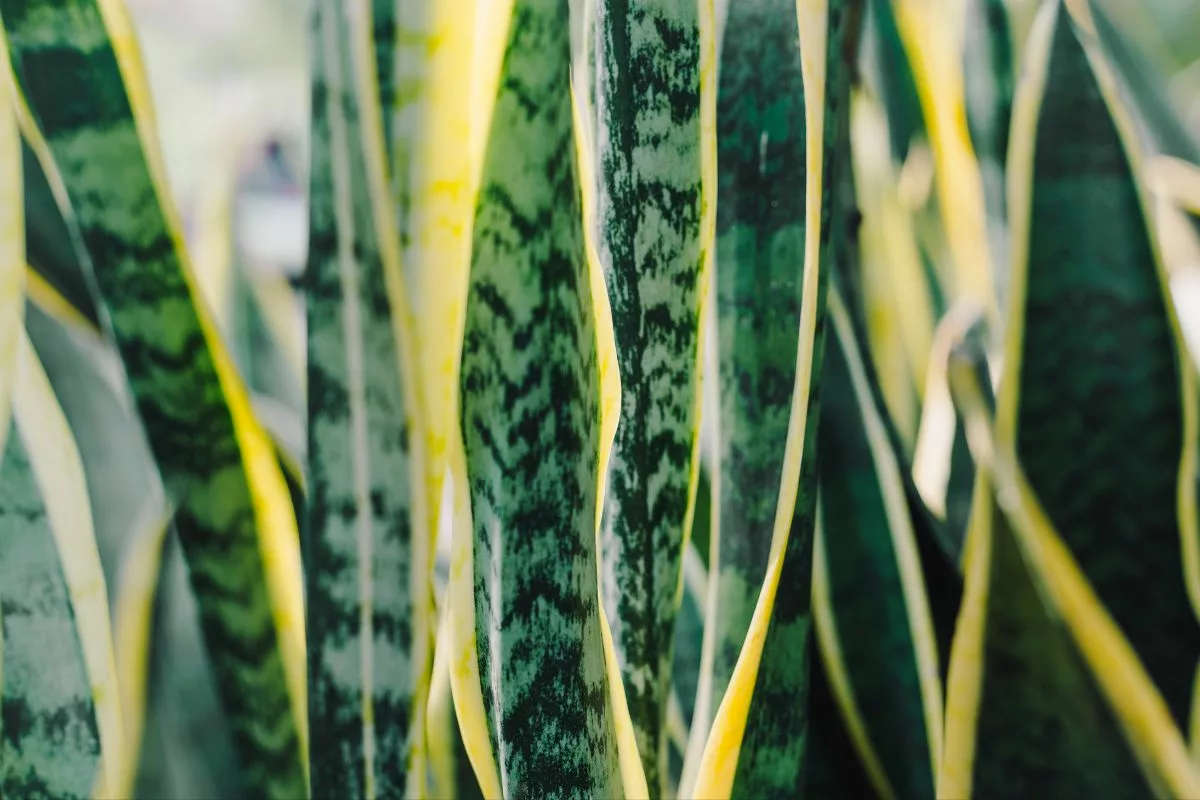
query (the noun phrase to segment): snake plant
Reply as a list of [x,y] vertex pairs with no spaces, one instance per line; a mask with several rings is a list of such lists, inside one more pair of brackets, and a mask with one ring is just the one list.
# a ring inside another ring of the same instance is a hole
[[[307,25],[307,121],[299,149],[271,147],[256,179],[239,172],[242,153],[209,164],[199,196],[181,196],[166,156],[143,34],[124,0],[0,0],[0,342],[0,796],[18,798],[251,796],[268,798],[809,797],[1199,796],[1200,412],[1186,285],[1200,265],[1200,144],[1126,7],[1109,0],[374,0],[310,0],[276,9]],[[252,203],[288,196],[306,207],[304,263],[283,263]],[[235,114],[230,143],[254,139]]]

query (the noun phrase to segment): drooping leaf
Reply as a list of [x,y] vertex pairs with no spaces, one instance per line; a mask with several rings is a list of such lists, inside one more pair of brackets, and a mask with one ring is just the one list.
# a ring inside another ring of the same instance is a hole
[[18,345],[17,372],[13,403],[15,427],[8,439],[0,473],[0,606],[3,620],[3,681],[0,790],[9,797],[72,797],[109,796],[120,792],[124,762],[119,697],[105,581],[95,541],[83,467],[69,427],[30,341],[22,335]]
[[1016,451],[1034,492],[1095,590],[1126,635],[1180,726],[1187,726],[1200,644],[1195,608],[1200,596],[1200,554],[1194,473],[1198,438],[1195,384],[1137,182],[1132,136],[1084,3],[1048,2],[1031,33],[1025,74],[1014,116],[1011,174],[1013,266],[1004,368],[997,405],[999,441]]
[[902,473],[882,417],[871,394],[868,374],[859,354],[847,308],[837,290],[828,299],[833,330],[822,371],[822,417],[818,435],[821,511],[816,533],[813,586],[814,620],[825,666],[836,700],[877,794],[890,798],[927,797],[933,794],[937,758],[942,746],[942,696],[937,639]]
[[296,526],[282,477],[247,402],[245,390],[197,292],[156,145],[154,118],[132,28],[120,0],[73,0],[65,2],[0,2],[16,77],[60,169],[86,245],[149,442],[170,493],[178,497],[177,527],[186,550],[223,696],[233,716],[250,789],[266,795],[294,797],[305,792],[304,751],[303,621]]
[[634,4],[623,0],[600,0],[596,5],[596,158],[598,166],[596,241],[609,296],[621,387],[620,415],[610,457],[601,523],[602,593],[648,784],[655,798],[666,790],[666,740],[664,731],[681,555],[689,534],[697,474],[700,383],[700,320],[710,246],[714,186],[708,148],[714,142],[711,112],[714,47],[711,3],[704,0],[659,0]]
[[[456,475],[466,475],[470,516],[456,512],[455,551],[451,572],[452,637],[456,660],[465,656],[475,664],[454,663],[453,688],[469,751],[485,795],[643,796],[646,788],[625,783],[618,743],[618,700],[609,692],[602,613],[599,603],[596,531],[601,399],[596,320],[584,237],[570,89],[570,29],[568,0],[519,0],[494,5],[479,23],[490,39],[482,44],[475,101],[483,134],[460,385],[462,451],[453,455]],[[481,715],[486,726],[488,754],[476,740]],[[474,585],[463,598],[463,580]]]
[[694,793],[706,797],[791,795],[802,790],[809,644],[812,534],[816,502],[816,453],[819,383],[823,353],[825,289],[831,264],[832,220],[840,220],[840,170],[848,169],[850,60],[858,17],[856,3],[817,0],[796,4],[804,103],[805,199],[803,233],[804,249],[796,361],[789,419],[766,572],[744,644],[705,746]]
[[312,793],[317,797],[343,792],[365,797],[424,794],[424,715],[432,646],[430,544],[420,482],[422,441],[416,418],[416,386],[399,252],[390,203],[378,97],[374,86],[372,33],[366,19],[342,3],[322,2],[315,9],[314,132],[308,277],[309,525],[308,610]]

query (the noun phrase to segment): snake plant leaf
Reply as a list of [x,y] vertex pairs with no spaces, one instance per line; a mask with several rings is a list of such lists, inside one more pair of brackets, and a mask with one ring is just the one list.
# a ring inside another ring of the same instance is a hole
[[243,387],[204,307],[198,298],[156,145],[153,114],[132,28],[120,0],[72,0],[68,2],[10,2],[0,3],[17,79],[59,167],[85,243],[152,450],[170,492],[178,498],[177,526],[185,548],[224,699],[233,715],[250,790],[261,795],[295,797],[305,793],[304,647],[297,532],[285,485],[266,438],[253,417]]
[[937,644],[912,518],[907,503],[902,470],[870,390],[868,373],[860,357],[847,307],[837,291],[830,291],[829,312],[834,334],[827,347],[822,375],[822,417],[818,435],[820,505],[813,559],[813,613],[825,669],[856,749],[880,798],[925,797],[933,795],[937,757],[942,747],[942,695]]
[[[1200,793],[1200,781],[1167,703],[1049,519],[1016,460],[1011,443],[993,434],[991,416],[981,385],[982,347],[957,347],[951,359],[951,380],[956,400],[966,419],[973,453],[981,468],[966,557],[967,591],[951,658],[945,751],[938,786],[939,797],[1006,797],[1035,792],[1061,797],[1132,796],[1189,797]],[[1035,37],[1049,33],[1048,26],[1035,24]],[[1031,36],[1035,49],[1045,43]]]
[[[448,444],[457,424],[454,417],[465,310],[473,201],[471,160],[466,156],[471,144],[472,127],[470,82],[475,41],[475,0],[422,0],[400,3],[390,2],[397,7],[393,67],[397,74],[393,106],[384,105],[385,114],[393,116],[389,142],[395,205],[402,248],[404,274],[413,318],[412,333],[419,366],[425,449],[424,480],[429,531],[438,531],[448,464]],[[390,0],[375,0],[375,6],[387,5]]]
[[[812,533],[816,502],[816,462],[817,399],[824,340],[824,304],[830,260],[831,220],[840,220],[835,188],[840,186],[840,169],[849,169],[849,101],[850,71],[848,40],[856,17],[854,3],[817,0],[796,4],[804,107],[805,197],[803,228],[789,232],[804,241],[796,363],[788,425],[766,571],[745,641],[716,714],[702,755],[693,793],[699,797],[768,796],[796,793],[801,785],[804,757],[802,743],[807,722],[806,699],[809,648]],[[735,7],[731,8],[728,31],[733,30]]]
[[[597,325],[584,233],[573,124],[569,8],[568,0],[520,0],[494,6],[480,24],[493,39],[481,47],[481,64],[497,49],[496,72],[479,78],[475,98],[487,131],[482,147],[463,347],[460,398],[463,464],[469,493],[470,551],[462,557],[462,528],[457,530],[450,591],[456,622],[474,617],[476,689],[454,686],[460,721],[482,706],[491,760],[471,755],[486,796],[644,796],[645,789],[624,782],[618,736],[620,702],[608,679],[603,611],[599,603],[597,537],[601,394]],[[473,602],[458,595],[464,567],[473,579]]]
[[83,468],[69,427],[29,339],[20,338],[13,403],[15,426],[7,441],[0,477],[0,603],[3,613],[3,728],[0,737],[0,789],[9,797],[40,796],[74,798],[117,796],[123,759],[122,724],[105,580],[95,542]]
[[1131,130],[1099,48],[1085,3],[1047,3],[1030,36],[1025,76],[1015,110],[1010,165],[1014,254],[1005,360],[997,406],[999,441],[1015,449],[1034,492],[1107,609],[1127,636],[1181,728],[1187,725],[1200,644],[1195,608],[1200,597],[1200,559],[1194,475],[1198,437],[1195,384],[1138,182]]
[[[20,157],[20,137],[14,116],[0,113],[0,188],[0,208],[4,209],[0,217],[0,455],[3,451],[10,427],[12,393],[16,376],[18,343],[21,336],[26,278],[22,163]],[[7,39],[0,30],[0,102],[14,102],[16,91],[7,55]]]
[[689,534],[698,469],[701,315],[711,239],[715,164],[709,164],[708,147],[714,143],[711,113],[714,48],[711,0],[658,0],[633,4],[625,0],[601,0],[596,4],[597,230],[597,245],[608,289],[621,386],[620,416],[611,450],[601,522],[602,593],[647,780],[654,798],[665,792],[666,739],[664,729],[681,558]]
[[365,797],[424,794],[424,716],[431,653],[429,541],[422,504],[420,435],[416,423],[414,366],[406,324],[407,306],[392,215],[378,99],[374,86],[371,29],[361,8],[323,1],[315,9],[314,131],[308,279],[309,535],[308,605],[312,792],[316,797],[348,792]]
[[718,89],[717,124],[718,196],[714,285],[716,398],[708,411],[716,415],[708,562],[711,571],[698,690],[681,788],[688,795],[714,715],[723,698],[748,629],[767,568],[785,453],[780,445],[787,437],[790,401],[799,372],[796,359],[801,329],[805,219],[804,195],[796,189],[805,181],[805,133],[804,94],[795,3],[783,0],[731,4],[726,22]]

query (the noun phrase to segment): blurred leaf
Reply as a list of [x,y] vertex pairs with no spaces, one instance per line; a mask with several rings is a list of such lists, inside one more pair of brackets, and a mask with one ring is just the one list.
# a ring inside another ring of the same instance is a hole
[[60,169],[103,296],[148,439],[169,491],[178,498],[177,524],[185,549],[224,699],[232,714],[251,792],[292,798],[304,792],[304,726],[303,623],[296,527],[283,479],[250,409],[244,389],[195,288],[176,213],[170,205],[135,38],[119,0],[73,0],[61,2],[0,1],[17,78]]
[[[947,744],[938,785],[938,796],[1008,797],[1035,791],[1062,797],[1126,796],[1191,797],[1200,792],[1200,783],[1168,707],[1042,509],[1004,438],[992,439],[990,412],[980,382],[981,348],[964,338],[951,357],[951,379],[956,401],[966,417],[973,452],[981,467],[967,555],[967,593],[952,656],[947,718]],[[1044,51],[1049,25],[1035,23],[1031,52]],[[1053,23],[1058,8],[1049,5],[1040,23]]]
[[[3,454],[10,427],[12,394],[17,370],[17,352],[21,335],[25,285],[25,249],[22,166],[19,157],[20,139],[14,116],[0,113],[0,188],[0,208],[4,209],[0,219],[0,454]],[[0,31],[0,103],[14,102],[15,94],[5,38]]]
[[997,405],[999,441],[1017,452],[1032,487],[1095,590],[1140,657],[1180,727],[1188,725],[1200,641],[1195,609],[1200,598],[1200,541],[1197,530],[1195,471],[1197,441],[1196,387],[1135,175],[1136,159],[1129,122],[1117,102],[1112,77],[1100,54],[1085,4],[1048,3],[1034,27],[1014,118],[1012,153],[1014,258],[1005,363]]
[[610,457],[600,529],[602,592],[646,777],[653,798],[666,792],[666,740],[664,732],[681,556],[690,533],[698,465],[701,312],[709,262],[715,193],[714,71],[713,19],[710,3],[599,1],[596,6],[597,160],[596,242],[607,285],[621,385],[620,416]]
[[877,86],[876,91],[886,110],[891,158],[897,164],[904,163],[909,156],[909,148],[915,138],[926,136],[924,116],[914,77],[896,21],[892,0],[867,0],[867,23],[864,33],[864,58],[873,69],[866,71]]
[[372,34],[368,22],[340,3],[322,1],[317,5],[313,102],[314,125],[308,280],[309,497],[308,604],[312,792],[316,797],[346,792],[362,797],[423,795],[425,779],[424,717],[432,647],[430,544],[420,484],[421,440],[416,423],[416,386],[399,255],[388,192],[380,110],[374,85]]
[[[478,165],[466,156],[475,152],[471,137],[484,131],[472,117],[471,71],[475,56],[476,0],[414,0],[396,4],[396,37],[393,67],[397,74],[393,106],[384,105],[385,116],[392,118],[389,149],[404,273],[413,319],[414,350],[419,363],[425,446],[424,481],[429,530],[438,531],[447,466],[447,447],[455,427],[470,251],[470,234],[474,205],[473,182],[478,180]],[[390,0],[375,0],[377,8]]]
[[936,758],[942,747],[942,698],[938,648],[900,466],[869,388],[869,379],[856,346],[848,313],[838,291],[828,299],[834,334],[828,346],[822,376],[822,418],[818,436],[821,511],[817,522],[813,585],[814,617],[826,670],[851,736],[878,794],[884,798],[932,796]]
[[805,796],[813,798],[857,798],[867,800],[877,796],[847,731],[835,699],[815,638],[811,643],[808,657],[812,666],[808,694],[809,727],[804,742],[806,750]]
[[16,382],[13,403],[16,436],[8,436],[0,477],[0,589],[4,625],[3,670],[2,789],[5,796],[91,797],[119,796],[124,762],[119,696],[104,577],[94,536],[83,467],[68,425],[30,341],[22,335],[18,345]]

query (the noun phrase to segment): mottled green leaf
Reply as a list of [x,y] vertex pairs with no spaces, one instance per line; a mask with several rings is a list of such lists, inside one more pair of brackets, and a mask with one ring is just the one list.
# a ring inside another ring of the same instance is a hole
[[[596,538],[598,463],[600,448],[600,382],[596,323],[584,239],[569,79],[570,55],[569,0],[516,0],[496,22],[504,36],[483,158],[475,216],[459,402],[473,541],[473,608],[462,610],[457,594],[451,600],[461,616],[473,613],[477,667],[487,732],[504,796],[624,797],[614,698],[610,697],[599,601]],[[455,687],[456,704],[467,702]]]
[[[812,534],[816,502],[818,394],[825,330],[825,289],[832,264],[831,239],[833,220],[840,220],[841,170],[849,168],[849,62],[857,17],[855,3],[814,0],[797,4],[805,132],[791,147],[803,146],[805,194],[803,228],[792,222],[790,236],[804,241],[801,278],[794,286],[799,293],[798,336],[786,436],[763,436],[762,443],[784,444],[767,566],[745,641],[713,723],[698,772],[694,793],[704,796],[774,796],[802,791],[809,641]],[[764,289],[770,297],[784,294],[768,283]],[[722,499],[725,465],[717,482]],[[722,270],[719,250],[718,281]],[[732,29],[734,6],[727,33]]]
[[1133,646],[1180,726],[1187,726],[1200,643],[1195,604],[1200,595],[1200,540],[1197,533],[1195,477],[1197,434],[1196,389],[1137,181],[1132,134],[1097,44],[1085,2],[1047,3],[1031,34],[1013,127],[1012,185],[1013,267],[1004,369],[997,405],[999,441],[1015,449],[1032,487],[1089,581]]
[[311,776],[314,797],[348,793],[366,798],[421,795],[424,787],[424,710],[431,656],[429,540],[422,511],[420,437],[414,423],[416,385],[403,321],[407,311],[387,180],[378,101],[374,88],[371,29],[356,9],[337,2],[320,2],[315,11],[310,243],[307,271],[309,487],[308,530],[309,723],[312,731]]
[[703,104],[710,100],[705,71],[712,72],[712,13],[710,3],[693,0],[660,0],[632,3],[627,0],[601,0],[596,4],[597,246],[608,290],[621,387],[621,407],[609,464],[601,523],[602,593],[648,784],[655,798],[665,791],[666,740],[664,731],[681,555],[688,536],[698,454],[700,316],[705,274],[707,218],[715,198],[705,196],[707,149],[712,133]]

